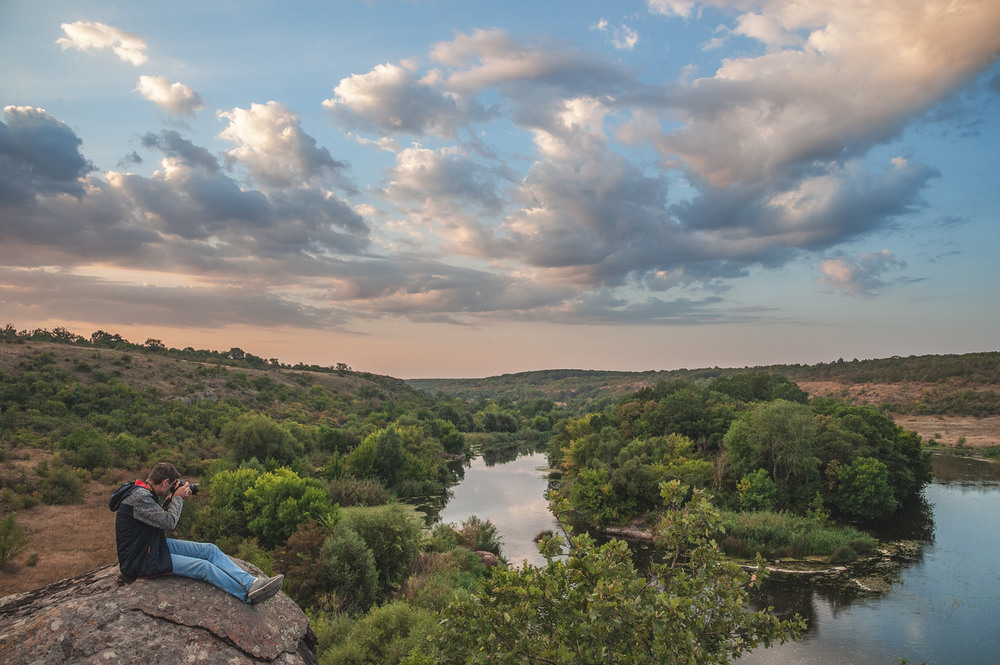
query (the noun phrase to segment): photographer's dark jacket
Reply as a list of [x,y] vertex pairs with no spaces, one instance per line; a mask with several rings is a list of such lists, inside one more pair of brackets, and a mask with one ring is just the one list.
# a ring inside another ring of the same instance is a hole
[[109,509],[117,512],[115,529],[118,559],[121,572],[130,577],[147,577],[171,573],[173,569],[170,553],[166,541],[165,531],[174,529],[181,513],[183,502],[179,497],[174,497],[166,510],[161,507],[154,491],[144,482],[138,480],[120,486],[109,499]]

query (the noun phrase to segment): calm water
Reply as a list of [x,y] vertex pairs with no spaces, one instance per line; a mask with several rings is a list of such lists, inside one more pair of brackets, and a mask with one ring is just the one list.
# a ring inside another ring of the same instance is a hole
[[558,523],[549,511],[545,493],[547,486],[547,456],[542,452],[518,457],[512,461],[488,465],[483,457],[476,458],[465,470],[462,482],[451,490],[451,496],[439,515],[441,522],[459,524],[472,515],[494,522],[503,539],[503,554],[512,565],[519,565],[524,561],[537,565],[545,564],[544,559],[538,552],[533,539],[541,531],[547,529],[557,530]]
[[[810,622],[804,640],[754,652],[739,660],[740,665],[814,665],[897,665],[902,657],[912,665],[995,665],[1000,662],[1000,465],[940,456],[935,460],[935,482],[925,489],[924,499],[884,528],[886,537],[916,539],[925,543],[921,555],[895,561],[888,572],[892,587],[882,594],[865,594],[839,584],[825,585],[772,579],[764,601],[780,613],[799,613]],[[438,517],[444,522],[459,523],[471,515],[493,521],[503,536],[504,554],[515,566],[525,560],[536,565],[544,563],[532,540],[540,530],[557,528],[544,496],[547,487],[546,456],[538,452],[506,462],[478,458],[465,468],[464,480],[452,490]],[[886,572],[859,570],[857,575]]]
[[802,641],[759,651],[738,661],[742,664],[843,664],[848,665],[893,664],[904,658],[911,664],[995,665],[1000,662],[1000,465],[958,458],[940,457],[935,459],[935,482],[924,490],[926,505],[922,511],[930,521],[928,525],[913,517],[894,535],[916,537],[924,542],[923,554],[913,560],[900,562],[897,579],[886,593],[870,596],[800,583],[776,583],[766,599],[779,612],[798,612],[809,620],[810,627]]

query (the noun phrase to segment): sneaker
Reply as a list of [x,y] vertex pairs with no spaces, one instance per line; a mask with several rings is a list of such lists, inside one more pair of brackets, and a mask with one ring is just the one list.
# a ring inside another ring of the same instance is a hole
[[278,575],[270,578],[263,577],[255,579],[247,593],[248,600],[253,604],[259,603],[269,599],[278,593],[282,589],[284,575]]

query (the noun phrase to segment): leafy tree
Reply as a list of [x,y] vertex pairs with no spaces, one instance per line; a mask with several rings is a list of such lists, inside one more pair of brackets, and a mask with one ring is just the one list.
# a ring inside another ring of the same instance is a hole
[[28,545],[28,539],[24,536],[23,531],[16,523],[15,518],[15,514],[11,513],[4,518],[0,520],[0,568],[4,567],[20,553]]
[[897,509],[897,503],[890,485],[888,470],[885,464],[874,458],[868,457],[858,457],[851,465],[840,467],[836,492],[836,505],[845,515],[867,519],[875,519],[892,514]]
[[778,505],[786,507],[806,506],[819,487],[819,461],[814,452],[817,436],[817,428],[812,411],[808,406],[780,399],[772,402],[759,403],[736,419],[725,437],[726,460],[730,474],[738,479],[761,468],[765,469],[777,487]]
[[[754,647],[797,637],[803,626],[799,620],[782,621],[766,612],[751,612],[748,608],[747,575],[734,563],[724,561],[713,539],[719,527],[719,515],[699,489],[692,491],[676,482],[663,485],[663,497],[668,509],[659,539],[666,552],[664,563],[653,565],[648,575],[639,575],[626,544],[615,539],[599,546],[587,535],[552,536],[539,545],[547,563],[542,567],[494,568],[480,593],[456,600],[447,608],[439,645],[445,663],[700,663],[725,663]],[[690,502],[682,501],[690,493]]]
[[262,461],[272,460],[281,465],[292,464],[304,451],[303,445],[281,424],[265,414],[247,413],[224,425],[220,435],[222,443],[230,449],[234,459],[239,462],[255,459]]

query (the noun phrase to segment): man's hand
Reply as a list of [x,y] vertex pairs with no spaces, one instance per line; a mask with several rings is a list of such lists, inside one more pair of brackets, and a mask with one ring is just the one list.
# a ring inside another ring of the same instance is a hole
[[191,496],[192,491],[188,483],[184,482],[174,493],[174,497],[175,496],[182,498],[186,498]]

